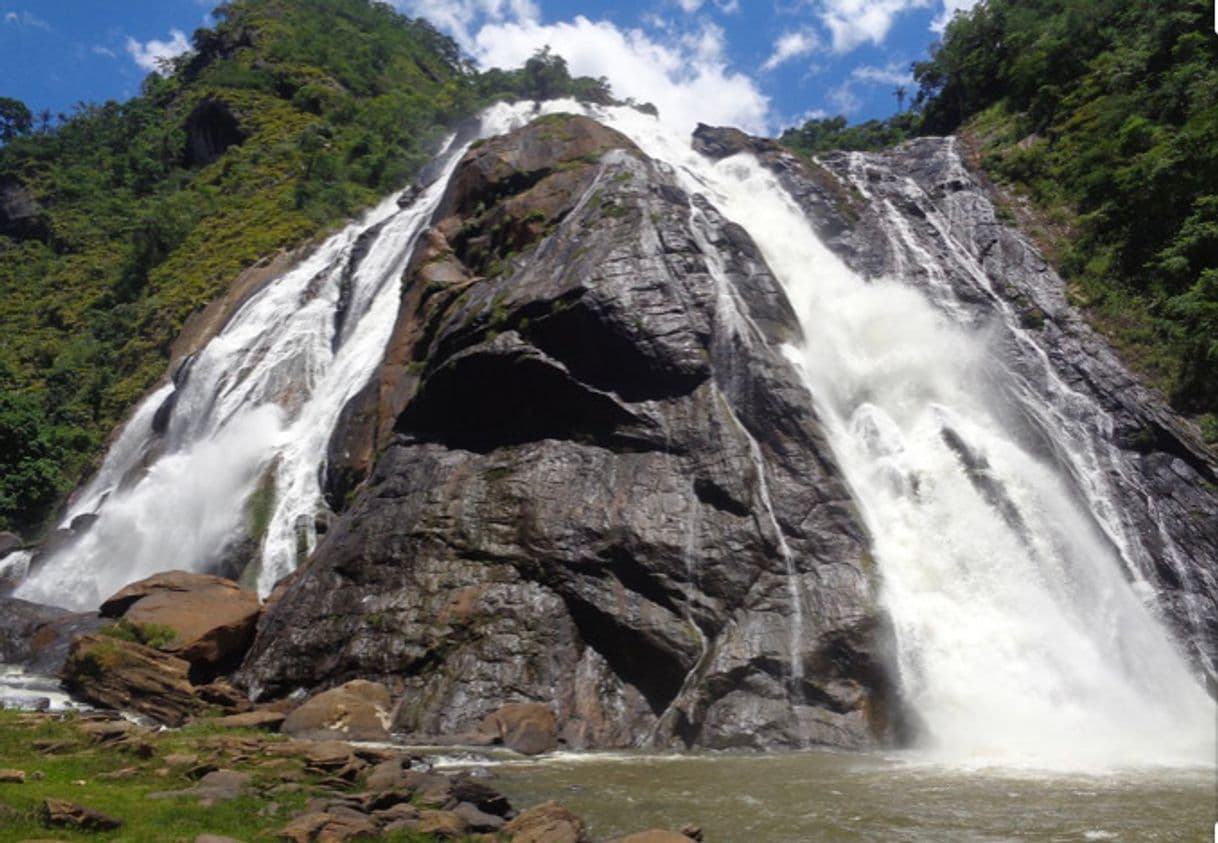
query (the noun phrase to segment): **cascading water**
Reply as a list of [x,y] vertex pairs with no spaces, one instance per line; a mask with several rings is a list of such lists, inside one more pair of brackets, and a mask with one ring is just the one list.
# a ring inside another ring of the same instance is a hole
[[[174,381],[151,394],[134,413],[94,479],[82,490],[62,522],[65,527],[82,514],[98,516],[82,537],[41,563],[15,594],[27,600],[87,610],[128,582],[168,569],[204,570],[216,563],[230,544],[247,532],[261,533],[257,586],[264,595],[316,543],[315,517],[325,509],[319,480],[328,442],[342,409],[376,370],[396,317],[400,277],[464,149],[450,145],[443,174],[402,209],[399,194],[388,198],[358,221],[325,242],[307,259],[254,295],[201,351],[183,364]],[[529,119],[532,104],[493,107],[481,116],[480,137],[501,134]],[[156,436],[157,414],[168,399],[174,402],[164,435]]]
[[[830,253],[772,174],[747,155],[712,164],[691,151],[686,137],[631,109],[603,109],[592,115],[622,132],[752,235],[795,307],[808,340],[788,353],[804,373],[836,454],[869,526],[883,579],[883,596],[896,628],[903,687],[938,754],[957,761],[1040,764],[1210,763],[1214,709],[1166,633],[1122,574],[1119,505],[1097,480],[1080,497],[1061,469],[1024,449],[1002,409],[1013,395],[1050,428],[1062,410],[995,362],[984,335],[946,291],[930,297],[900,280],[865,282]],[[66,519],[94,511],[100,518],[75,545],[44,563],[18,594],[44,602],[86,607],[132,579],[171,567],[204,567],[237,532],[254,490],[272,488],[275,500],[262,547],[261,589],[265,591],[311,547],[314,514],[322,507],[318,476],[328,440],[344,404],[365,383],[378,364],[394,320],[398,278],[445,185],[447,173],[404,211],[390,199],[252,299],[183,372],[160,459],[148,454],[157,410],[175,388],[167,385],[142,405]],[[1061,431],[1054,444],[1084,481],[1095,464],[1086,449],[1098,447],[1075,429]],[[483,134],[499,133],[529,118],[531,105],[497,108],[483,118]],[[911,243],[903,264],[909,272],[934,272],[933,259],[893,217],[892,236]],[[803,586],[790,564],[792,635],[799,635]],[[720,290],[722,318],[739,318],[728,290]],[[580,110],[574,102],[545,103],[544,112]],[[700,241],[714,275],[714,248]],[[360,241],[368,247],[361,260],[350,260]],[[335,315],[349,301],[341,329]],[[772,518],[780,548],[787,543]]]
[[[1082,500],[1055,468],[1021,447],[999,397],[1015,391],[1039,418],[1053,419],[1061,412],[1033,391],[1017,389],[963,309],[946,295],[933,302],[898,279],[867,283],[821,244],[804,215],[769,171],[745,154],[713,164],[690,151],[687,140],[627,110],[612,110],[601,118],[629,136],[649,155],[674,167],[691,192],[703,192],[719,211],[748,229],[790,297],[804,329],[807,344],[788,355],[802,368],[836,453],[871,531],[886,604],[896,627],[904,693],[924,720],[932,754],[959,762],[1078,766],[1159,763],[1212,763],[1214,708],[1168,635],[1123,576],[1123,560],[1096,527],[1121,507],[1094,481]],[[1081,451],[1071,465],[1086,475],[1093,443],[1068,431],[1054,444],[1066,452]]]

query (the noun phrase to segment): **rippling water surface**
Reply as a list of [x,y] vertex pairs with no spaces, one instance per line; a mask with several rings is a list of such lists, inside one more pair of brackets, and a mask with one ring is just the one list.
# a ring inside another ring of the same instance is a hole
[[588,820],[594,840],[605,839],[651,827],[675,828],[692,821],[704,827],[707,843],[765,843],[873,841],[900,843],[995,843],[1041,841],[1176,841],[1194,843],[1211,840],[1218,811],[1214,768],[1150,768],[1093,774],[1070,774],[925,765],[904,757],[809,752],[766,756],[716,755],[662,756],[630,755],[564,755],[541,761],[508,762],[494,767],[495,785],[520,805],[555,798]]

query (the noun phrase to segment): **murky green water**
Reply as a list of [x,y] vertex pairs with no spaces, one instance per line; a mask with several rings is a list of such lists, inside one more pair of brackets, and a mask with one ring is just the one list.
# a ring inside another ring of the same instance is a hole
[[763,843],[883,841],[889,843],[995,843],[1038,841],[1176,841],[1194,843],[1213,841],[1218,809],[1214,769],[1143,770],[1089,775],[956,769],[919,764],[897,757],[811,752],[769,756],[705,755],[677,756],[615,755],[560,756],[536,762],[511,762],[494,766],[495,785],[520,805],[555,798],[589,820],[594,839],[604,839],[654,826],[676,828],[689,821],[703,825],[708,843]]

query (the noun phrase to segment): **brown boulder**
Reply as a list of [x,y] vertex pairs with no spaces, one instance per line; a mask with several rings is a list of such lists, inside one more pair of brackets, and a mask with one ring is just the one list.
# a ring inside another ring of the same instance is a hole
[[479,731],[495,738],[506,747],[526,755],[533,755],[548,752],[557,748],[557,722],[553,709],[541,703],[513,703],[504,705],[485,718],[479,726]]
[[25,771],[16,769],[0,769],[0,783],[11,784],[20,784],[26,782],[26,775]]
[[558,803],[550,801],[526,810],[502,828],[502,833],[513,843],[586,843],[585,827],[582,819]]
[[177,633],[176,638],[161,648],[176,653],[193,664],[215,669],[238,660],[252,640],[260,609],[257,595],[241,588],[234,582],[218,577],[171,570],[128,585],[103,603],[99,611],[105,618],[120,615],[133,624],[169,627]]
[[121,821],[100,812],[75,803],[52,798],[48,798],[43,801],[42,818],[45,825],[92,831],[104,831],[116,829],[122,825]]
[[631,834],[617,841],[617,843],[691,843],[692,838],[683,834],[666,830],[653,829]]
[[420,812],[415,830],[421,834],[428,834],[441,839],[449,839],[462,837],[469,829],[468,824],[464,818],[456,813],[447,811],[425,810]]
[[340,814],[323,812],[306,814],[295,819],[278,832],[278,838],[296,843],[342,843],[349,840],[376,837],[379,828],[370,818],[349,814]]
[[64,684],[70,691],[99,706],[138,712],[170,726],[182,726],[190,716],[203,713],[205,703],[196,696],[188,678],[189,662],[145,646],[95,633],[78,637],[73,643],[61,673]]
[[389,738],[391,700],[388,690],[382,684],[361,680],[355,680],[312,697],[288,715],[281,725],[281,732],[298,738],[317,740],[339,739],[369,741],[383,741]]

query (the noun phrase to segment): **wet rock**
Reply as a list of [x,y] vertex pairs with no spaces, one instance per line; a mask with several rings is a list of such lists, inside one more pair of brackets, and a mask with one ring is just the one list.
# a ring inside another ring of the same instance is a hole
[[52,675],[58,673],[67,657],[69,647],[75,637],[98,629],[102,623],[95,613],[76,613],[56,607],[45,606],[16,598],[0,597],[0,616],[5,619],[0,625],[0,663],[19,666],[29,672]]
[[455,778],[451,784],[453,798],[462,803],[471,804],[483,812],[501,817],[508,817],[512,812],[512,807],[505,796],[486,784],[476,780],[466,774]]
[[588,843],[583,820],[558,803],[550,801],[526,810],[502,828],[501,833],[506,836],[511,843]]
[[319,740],[338,739],[369,741],[383,741],[389,738],[388,728],[390,721],[391,702],[388,690],[382,684],[361,680],[354,680],[341,686],[314,696],[290,713],[282,723],[281,729],[284,733],[298,738]]
[[504,817],[493,814],[486,813],[473,804],[466,802],[461,802],[451,812],[462,820],[468,829],[475,832],[491,832],[498,831],[505,823]]
[[[379,373],[345,413],[359,421],[340,451],[359,456],[332,497],[345,511],[263,621],[236,681],[263,697],[332,686],[357,676],[386,682],[401,700],[394,730],[422,736],[468,735],[486,717],[485,701],[543,701],[554,713],[556,738],[573,747],[660,745],[759,748],[817,742],[860,748],[897,740],[896,675],[886,656],[888,640],[864,528],[826,443],[806,388],[781,349],[801,335],[793,311],[751,239],[646,159],[629,141],[584,120],[553,117],[477,147],[459,166],[423,245],[407,269],[397,324]],[[791,592],[801,601],[804,629],[793,645]],[[848,685],[858,691],[848,701],[830,690]]]
[[195,666],[202,675],[211,675],[239,661],[253,636],[260,608],[257,595],[241,588],[234,582],[217,577],[172,570],[131,584],[103,602],[98,612],[104,617],[122,617],[131,623],[169,627],[177,633],[177,638],[162,648],[177,654]]
[[174,656],[135,643],[90,632],[76,639],[72,644],[61,674],[65,686],[73,693],[94,704],[113,709],[138,712],[167,725],[182,726],[189,717],[203,713],[206,704],[196,696],[188,677],[189,663]]
[[0,531],[0,559],[15,551],[20,550],[23,546],[23,540],[17,534],[5,531]]
[[552,751],[557,747],[557,722],[553,711],[549,706],[533,703],[517,703],[502,706],[482,721],[478,731],[491,735],[501,744],[525,755],[534,755]]
[[49,826],[85,831],[109,831],[122,827],[122,821],[90,808],[67,801],[47,797],[43,802],[41,811],[43,823]]

